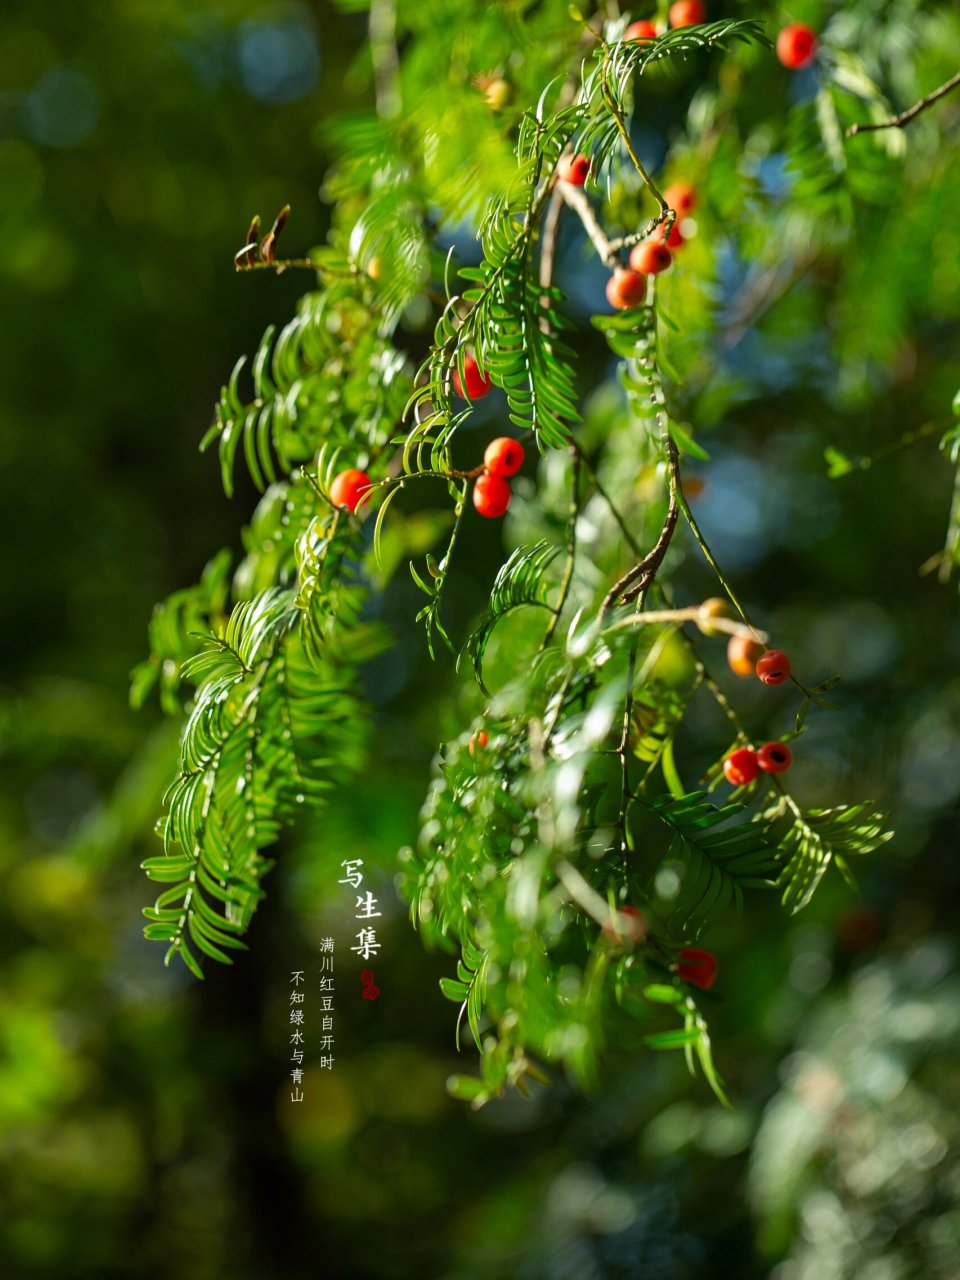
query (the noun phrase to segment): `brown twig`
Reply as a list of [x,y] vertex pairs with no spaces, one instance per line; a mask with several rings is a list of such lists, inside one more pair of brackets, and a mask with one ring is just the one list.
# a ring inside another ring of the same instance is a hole
[[548,289],[552,283],[557,236],[564,205],[561,190],[561,184],[558,183],[551,194],[550,202],[545,215],[542,228],[542,241],[539,274],[539,283],[541,288]]
[[259,270],[272,270],[278,275],[289,269],[309,269],[318,272],[321,268],[317,263],[308,258],[294,259],[280,259],[272,261],[255,261],[249,262],[239,260],[239,254],[234,266],[238,272],[245,272]]
[[693,622],[702,628],[707,625],[711,632],[720,632],[733,636],[741,636],[752,640],[759,638],[765,644],[768,637],[766,633],[733,619],[712,615],[705,612],[703,604],[685,607],[649,610],[611,624],[605,631],[622,630],[649,624],[659,625],[678,624]]
[[668,548],[674,532],[679,514],[679,509],[674,492],[671,491],[669,506],[657,543],[641,561],[630,569],[610,588],[601,605],[600,612],[601,618],[616,601],[621,600],[625,603],[635,599],[649,587],[659,568]]
[[618,256],[609,239],[603,230],[587,198],[582,189],[569,183],[558,181],[556,189],[565,203],[576,212],[588,236],[604,264],[612,270],[618,265]]
[[892,128],[903,128],[917,116],[960,85],[960,71],[950,79],[933,92],[921,99],[910,108],[887,120],[879,122],[855,123],[847,128],[846,136],[851,137],[861,133],[877,131]]

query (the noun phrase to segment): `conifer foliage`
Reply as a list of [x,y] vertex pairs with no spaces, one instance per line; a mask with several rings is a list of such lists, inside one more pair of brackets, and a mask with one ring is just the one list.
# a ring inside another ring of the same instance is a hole
[[[134,675],[137,702],[158,684],[165,710],[184,717],[180,765],[159,824],[164,849],[143,866],[161,888],[145,930],[196,973],[242,947],[282,826],[362,769],[370,721],[357,673],[391,642],[368,603],[410,573],[423,605],[410,621],[438,663],[473,684],[474,719],[438,747],[417,837],[400,855],[400,885],[422,939],[451,951],[456,972],[441,983],[480,1053],[480,1073],[455,1077],[450,1088],[474,1106],[559,1064],[584,1086],[596,1082],[601,1052],[635,1024],[651,1049],[682,1049],[722,1097],[698,987],[679,958],[722,918],[777,895],[787,913],[806,906],[829,866],[875,851],[890,835],[884,815],[860,795],[827,810],[807,803],[782,774],[767,771],[730,793],[722,762],[732,750],[765,742],[775,706],[799,760],[809,718],[839,714],[827,697],[832,673],[802,669],[740,705],[722,657],[730,636],[787,647],[759,627],[777,601],[749,610],[702,533],[685,484],[691,465],[710,470],[697,415],[721,352],[819,262],[842,274],[841,252],[859,208],[883,204],[905,178],[903,130],[846,137],[848,125],[891,115],[874,56],[860,58],[853,5],[819,34],[816,67],[786,71],[772,52],[780,18],[772,5],[735,19],[711,2],[705,21],[625,40],[630,21],[655,16],[604,5],[581,13],[562,0],[532,5],[375,2],[378,37],[372,47],[376,106],[336,118],[324,135],[338,157],[324,184],[334,220],[329,242],[301,260],[282,258],[278,224],[258,245],[258,222],[237,257],[238,270],[309,271],[316,281],[282,331],[268,330],[249,368],[239,360],[221,395],[204,445],[217,450],[226,493],[242,465],[261,494],[234,574],[221,553],[199,583],[159,606],[151,628],[151,656]],[[503,563],[468,627],[451,627],[448,593],[487,439],[509,432],[526,448],[519,514],[507,514]],[[646,279],[642,298],[612,316],[603,299],[603,281],[649,238],[676,246],[672,268]],[[693,85],[665,155],[649,157],[638,126],[676,79]],[[493,385],[494,431],[476,431],[478,405],[460,395],[468,358]],[[726,313],[716,302],[721,250],[753,263]],[[346,469],[360,469],[373,483],[353,512],[330,501],[331,483]],[[691,707],[713,707],[716,737],[693,759],[682,733]],[[837,342],[865,360],[895,339],[881,314],[871,336],[841,331]],[[781,98],[739,109],[752,77],[773,76]],[[661,196],[671,181],[696,192],[696,222]],[[762,180],[750,166],[763,147],[784,157],[783,177]],[[425,552],[409,513],[434,510],[438,543]],[[557,180],[574,154],[590,159],[585,185]],[[738,392],[720,379],[707,416],[715,423]],[[916,126],[920,159],[929,152],[933,112]],[[703,597],[720,595],[729,609],[702,611]],[[430,308],[427,335],[410,320]]]

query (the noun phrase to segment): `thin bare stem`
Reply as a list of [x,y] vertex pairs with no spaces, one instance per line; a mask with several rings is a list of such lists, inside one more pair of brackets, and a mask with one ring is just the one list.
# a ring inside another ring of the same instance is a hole
[[709,627],[710,631],[753,639],[760,635],[765,642],[767,637],[765,632],[759,632],[753,627],[728,618],[714,616],[706,612],[703,605],[695,605],[686,607],[649,610],[611,624],[605,628],[605,633],[633,628],[641,625],[654,624],[681,624],[687,622],[693,622],[702,628]]
[[[641,178],[659,204],[662,212],[668,219],[667,237],[672,227],[676,212],[671,210],[642,163],[631,140],[625,121],[607,82],[607,62],[605,57],[601,70],[601,91],[620,134],[627,152]],[[673,218],[669,218],[670,214],[674,214]]]
[[558,180],[556,189],[565,203],[577,213],[586,232],[601,259],[611,270],[618,265],[618,257],[596,216],[582,188]]
[[601,606],[600,617],[619,599],[628,602],[636,598],[649,587],[660,567],[674,533],[679,511],[672,486],[667,514],[657,542],[651,551],[637,564],[632,567],[608,592]]
[[321,269],[317,263],[308,258],[295,258],[291,259],[280,259],[273,261],[254,261],[250,262],[237,260],[235,266],[237,272],[244,272],[260,270],[270,270],[279,275],[288,269],[306,269],[317,271]]
[[685,497],[682,490],[682,486],[678,481],[677,488],[677,499],[685,519],[706,560],[707,560],[734,606],[740,614],[748,628],[759,638],[761,633],[752,626],[742,603],[715,558],[701,531]]
[[846,131],[846,136],[851,137],[861,133],[877,131],[892,128],[903,128],[919,115],[960,85],[960,71],[940,87],[920,100],[907,110],[885,121],[852,124]]
[[581,465],[581,457],[578,451],[571,448],[573,459],[570,506],[568,516],[568,534],[565,566],[560,585],[559,595],[546,631],[540,645],[540,651],[544,650],[552,639],[558,625],[572,583],[576,557],[576,527],[580,509],[579,485]]
[[542,242],[539,273],[539,283],[542,289],[548,289],[552,283],[557,235],[564,206],[559,182],[552,193],[544,219],[542,231]]

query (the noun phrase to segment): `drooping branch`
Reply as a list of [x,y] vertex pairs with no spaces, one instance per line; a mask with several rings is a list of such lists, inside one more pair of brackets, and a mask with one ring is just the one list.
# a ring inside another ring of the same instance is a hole
[[887,120],[878,122],[855,123],[846,129],[846,136],[851,137],[863,133],[884,130],[890,128],[903,128],[919,115],[960,85],[960,71],[945,83],[906,110]]

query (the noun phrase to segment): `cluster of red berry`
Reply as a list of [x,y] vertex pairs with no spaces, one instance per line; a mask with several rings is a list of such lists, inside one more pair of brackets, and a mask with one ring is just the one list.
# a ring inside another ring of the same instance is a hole
[[[670,29],[702,24],[706,16],[706,7],[702,0],[675,0],[668,10],[668,21]],[[626,41],[634,41],[654,39],[662,32],[652,20],[640,20],[632,23],[626,28],[623,38]]]
[[636,244],[630,253],[629,268],[617,267],[607,284],[606,291],[607,300],[614,309],[623,310],[638,306],[645,302],[648,276],[658,274],[669,268],[673,260],[673,250],[682,246],[685,238],[680,228],[681,221],[694,209],[697,199],[696,189],[688,183],[678,183],[666,188],[664,198],[668,206],[676,211],[677,217],[669,233],[665,234],[665,223],[660,226],[655,237]]
[[[479,514],[493,518],[503,516],[509,505],[512,494],[507,480],[518,472],[524,461],[525,452],[520,442],[508,437],[499,437],[491,442],[485,451],[483,473],[477,477],[473,490],[473,503]],[[338,474],[330,485],[329,496],[333,505],[354,512],[374,484],[366,472],[355,469],[348,469]],[[459,396],[472,400],[484,397],[491,389],[492,383],[481,371],[474,355],[468,354],[463,361],[463,378],[455,367],[452,377],[454,389]]]
[[[789,24],[780,31],[776,43],[777,55],[782,64],[791,69],[799,69],[808,65],[815,59],[817,50],[817,36],[813,29],[806,24],[797,22]],[[668,19],[670,29],[702,24],[706,17],[706,7],[702,0],[678,0],[669,7]],[[624,32],[623,39],[630,42],[656,39],[665,29],[650,20],[639,20],[630,24]]]
[[[792,668],[789,656],[778,650],[767,650],[758,642],[746,636],[735,636],[729,641],[727,655],[729,665],[736,675],[746,677],[754,673],[765,685],[774,686],[782,684],[790,677]],[[793,758],[791,750],[785,743],[774,741],[765,744],[757,751],[746,747],[736,749],[725,758],[723,768],[726,779],[736,786],[743,786],[753,781],[761,770],[773,774],[784,772],[791,766]]]
[[475,508],[480,515],[493,518],[502,516],[508,508],[511,498],[511,492],[508,479],[517,473],[524,461],[524,449],[519,442],[509,437],[500,437],[491,441],[484,453],[484,472],[475,480],[472,497]]

